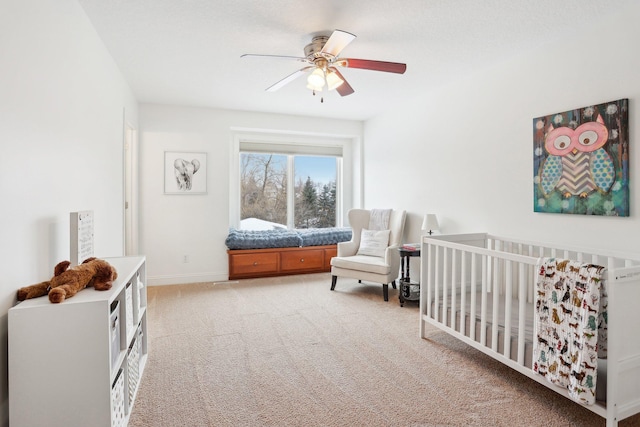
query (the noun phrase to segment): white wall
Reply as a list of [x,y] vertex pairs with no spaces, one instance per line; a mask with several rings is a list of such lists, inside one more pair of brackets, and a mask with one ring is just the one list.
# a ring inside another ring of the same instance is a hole
[[[76,0],[3,0],[0,15],[0,142],[2,149],[0,156],[0,233],[2,244],[0,248],[3,270],[0,280],[0,425],[8,425],[7,356],[7,311],[16,301],[15,297],[17,288],[50,279],[55,264],[70,257],[69,232],[69,213],[78,210],[93,210],[95,218],[95,253],[99,256],[122,256],[122,199],[123,116],[125,109],[127,121],[137,125],[137,104],[129,88]],[[43,353],[43,367],[48,362]]]
[[[304,135],[331,135],[351,138],[358,143],[362,137],[362,122],[341,120],[319,119],[282,115],[213,109],[142,104],[140,108],[140,224],[141,253],[146,254],[149,285],[156,285],[205,281],[228,280],[228,265],[225,242],[230,223],[229,216],[231,153],[235,133],[247,133],[251,131],[270,132],[282,132]],[[164,151],[186,151],[207,153],[207,195],[164,195]],[[358,203],[359,192],[352,191],[355,202],[348,200],[346,208]],[[188,255],[189,263],[183,262],[184,255]]]
[[[379,116],[365,123],[365,207],[393,206],[405,208],[410,213],[406,235],[408,241],[418,241],[422,214],[437,213],[443,233],[482,231],[521,238],[640,253],[640,184],[640,144],[637,139],[640,119],[640,56],[636,54],[640,31],[637,20],[640,15],[640,2],[628,10],[617,11],[597,29],[590,28],[489,69],[483,70],[433,93],[422,94],[407,102],[405,108]],[[534,117],[629,97],[630,155],[630,217],[621,218],[533,213],[533,180],[532,121]],[[384,174],[380,173],[391,161],[396,167]]]

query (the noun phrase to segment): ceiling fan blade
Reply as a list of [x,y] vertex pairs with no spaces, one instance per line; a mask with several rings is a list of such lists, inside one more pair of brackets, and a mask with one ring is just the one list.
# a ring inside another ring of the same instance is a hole
[[337,61],[335,64],[345,67],[387,72],[402,74],[406,71],[406,64],[402,63],[391,62],[370,60],[349,58],[344,58]]
[[266,91],[271,92],[277,91],[277,90],[296,79],[301,76],[305,74],[310,69],[315,67],[309,66],[301,69],[289,75],[266,89]]
[[336,68],[332,67],[331,66],[332,71],[334,71],[338,77],[343,80],[342,84],[336,88],[336,90],[342,97],[347,96],[355,92],[354,91],[354,90],[349,84],[344,77]]
[[277,55],[254,54],[244,54],[240,56],[242,57],[240,58],[250,57],[261,57],[279,59],[295,60],[303,62],[307,62],[307,59],[302,57],[289,56]]
[[340,53],[349,43],[353,41],[356,37],[355,35],[341,30],[335,30],[331,35],[323,47],[321,51],[323,53],[327,53],[336,57],[340,54]]

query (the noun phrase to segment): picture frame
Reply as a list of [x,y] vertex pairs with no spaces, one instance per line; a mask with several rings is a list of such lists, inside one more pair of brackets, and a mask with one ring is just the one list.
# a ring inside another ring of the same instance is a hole
[[628,97],[595,105],[589,105],[571,110],[550,114],[533,119],[534,211],[545,213],[572,214],[629,217],[629,150],[630,140],[629,136]]
[[207,194],[207,153],[199,152],[165,151],[164,156],[164,194],[169,195],[184,195]]

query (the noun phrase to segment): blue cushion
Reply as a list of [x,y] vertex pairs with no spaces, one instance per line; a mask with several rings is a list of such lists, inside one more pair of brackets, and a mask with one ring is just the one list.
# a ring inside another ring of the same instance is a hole
[[328,228],[298,229],[294,230],[288,229],[256,230],[239,230],[234,228],[230,228],[228,237],[226,239],[225,243],[228,248],[232,250],[239,249],[257,249],[291,247],[329,245],[351,240],[352,232],[351,228]]
[[300,236],[302,241],[301,246],[316,246],[337,244],[337,243],[351,240],[352,234],[352,228],[311,228],[309,229],[298,229],[296,230]]
[[263,230],[239,230],[231,228],[228,236],[225,242],[226,246],[230,249],[256,249],[271,248],[294,247],[301,246],[301,240],[299,236],[295,231],[285,229]]

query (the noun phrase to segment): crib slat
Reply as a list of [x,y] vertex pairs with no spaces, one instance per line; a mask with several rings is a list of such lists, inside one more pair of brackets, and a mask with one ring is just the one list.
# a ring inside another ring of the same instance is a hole
[[467,267],[466,262],[466,251],[461,251],[461,272],[460,285],[461,289],[460,294],[460,332],[462,335],[466,335],[466,315],[465,317],[466,309],[466,278],[467,274],[466,267]]
[[486,320],[487,312],[487,264],[489,260],[487,256],[482,255],[481,259],[482,265],[482,274],[481,281],[482,285],[481,290],[481,310],[480,333],[480,343],[484,346],[486,346],[486,328],[487,318]]
[[[432,312],[432,302],[433,274],[433,269],[436,268],[437,264],[433,262],[434,255],[433,252],[435,248],[432,244],[428,243],[427,246],[427,256],[428,268],[424,268],[424,263],[421,267],[421,274],[427,276],[427,280],[426,282],[427,286],[426,303],[422,304],[426,306],[427,317],[431,318]],[[425,301],[422,299],[425,290],[421,289],[421,301]],[[423,336],[423,322],[419,322],[421,323],[421,336]],[[424,307],[421,309],[424,310]]]
[[504,300],[505,302],[505,310],[504,317],[505,321],[504,332],[504,349],[503,353],[506,357],[510,358],[511,343],[511,320],[512,312],[511,308],[512,294],[512,261],[505,261],[506,265],[505,266],[506,283]]
[[476,263],[477,254],[471,252],[471,279],[470,283],[471,287],[470,304],[470,316],[469,314],[470,322],[470,336],[471,340],[476,340],[476,304],[477,282],[477,261]]
[[448,259],[449,249],[444,247],[443,262],[443,268],[442,291],[442,318],[441,320],[443,324],[447,325],[448,295],[448,275],[449,277]]
[[498,352],[498,342],[499,320],[499,312],[500,296],[501,290],[499,284],[499,274],[500,260],[496,257],[495,257],[492,264],[494,265],[492,283],[491,288],[493,293],[492,304],[492,334],[491,347],[493,351]]
[[451,264],[451,314],[450,318],[452,328],[456,329],[456,311],[457,307],[456,300],[456,290],[457,266],[456,262],[457,254],[457,250],[452,249]]
[[519,263],[518,268],[518,276],[519,296],[518,301],[519,305],[518,324],[518,345],[517,360],[518,364],[523,365],[525,364],[525,340],[526,342],[525,330],[527,294],[525,289],[527,285],[526,280],[526,271],[527,267],[524,263]]
[[435,270],[434,275],[435,273],[434,294],[435,301],[434,310],[434,320],[441,321],[439,314],[440,299],[439,298],[440,278],[442,273],[441,271],[440,256],[440,252],[445,248],[437,247],[435,251]]
[[534,302],[534,294],[535,292],[534,287],[535,289],[534,283],[536,282],[526,283],[527,301],[528,303],[533,304]]

